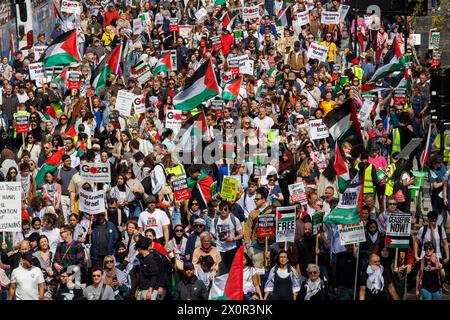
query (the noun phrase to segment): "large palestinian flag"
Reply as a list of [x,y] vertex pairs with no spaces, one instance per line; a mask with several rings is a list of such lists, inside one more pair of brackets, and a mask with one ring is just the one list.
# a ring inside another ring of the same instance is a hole
[[222,93],[222,99],[227,100],[237,100],[242,82],[242,78],[238,78],[238,79],[233,80],[226,84]]
[[209,294],[209,300],[243,300],[243,285],[244,263],[243,264],[244,256],[244,249],[242,245],[237,251],[234,258],[229,272],[215,277],[212,284]]
[[171,56],[170,52],[167,52],[158,62],[156,65],[153,73],[156,75],[162,72],[171,72],[172,70],[172,65]]
[[77,38],[76,29],[73,29],[57,37],[52,43],[44,52],[40,60],[44,63],[44,68],[46,69],[61,70],[57,75],[55,70],[54,78],[60,73],[65,66],[69,65],[74,62],[78,62],[82,59],[77,45]]
[[376,70],[369,82],[374,82],[384,78],[385,77],[392,73],[396,71],[404,70],[406,66],[411,60],[411,55],[406,55],[400,58],[400,59],[395,56],[392,59],[389,63],[384,65]]
[[106,81],[110,75],[117,75],[119,70],[121,55],[122,48],[122,44],[119,44],[109,55],[107,58],[103,59],[101,63],[97,67],[94,71],[91,78],[91,84],[95,89],[97,95],[100,89],[104,88],[106,84]]
[[66,152],[65,148],[61,148],[58,152],[55,153],[47,159],[39,170],[37,174],[35,179],[36,185],[39,188],[43,185],[46,173],[55,171],[62,161],[62,157],[65,153]]
[[333,167],[338,177],[338,182],[339,192],[344,192],[347,187],[348,183],[350,179],[349,169],[347,164],[344,159],[343,154],[344,154],[340,147],[338,143],[338,141],[336,141],[335,150],[335,158],[334,162]]
[[356,128],[356,132],[360,130],[360,125],[357,116],[356,111],[356,107],[352,99],[348,99],[340,106],[335,108],[326,115],[323,122],[328,128],[330,134],[335,141],[337,140],[352,127]]
[[216,96],[219,92],[219,88],[212,64],[210,60],[203,63],[194,73],[188,84],[184,87],[183,91],[180,92],[174,97],[173,102],[176,109],[180,110],[189,111],[197,107],[202,103]]

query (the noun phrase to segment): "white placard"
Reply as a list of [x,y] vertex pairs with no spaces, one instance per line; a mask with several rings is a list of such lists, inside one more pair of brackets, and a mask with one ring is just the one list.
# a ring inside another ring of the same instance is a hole
[[306,25],[310,23],[310,16],[309,11],[304,11],[302,12],[298,12],[297,15],[298,24],[301,26]]
[[359,243],[364,242],[366,241],[365,230],[363,223],[363,222],[357,223],[359,224],[345,225],[339,224],[338,227],[341,245],[347,245]]
[[254,74],[254,61],[250,59],[246,58],[248,59],[242,60],[239,63],[239,71],[241,74],[245,74],[253,76]]
[[133,34],[138,35],[140,35],[143,31],[143,27],[142,20],[139,18],[133,20]]
[[205,18],[207,14],[207,10],[203,7],[201,8],[195,13],[195,17],[199,22]]
[[165,121],[166,123],[165,127],[173,130],[175,135],[179,130],[180,129],[182,124],[181,121],[182,110],[168,110],[166,114],[166,117]]
[[145,113],[146,109],[145,108],[145,99],[144,95],[135,95],[133,100],[133,104],[134,112],[137,114]]
[[80,172],[81,178],[88,182],[103,183],[111,183],[111,175],[110,164],[109,162],[105,163],[100,162],[96,163],[85,163],[80,165]]
[[368,118],[369,117],[374,105],[374,102],[368,99],[366,99],[363,104],[359,112],[358,117],[359,120],[364,123]]
[[413,39],[415,47],[417,45],[421,45],[421,34],[412,34]]
[[0,232],[20,232],[22,229],[22,200],[22,188],[20,182],[0,182]]
[[189,39],[190,38],[190,34],[192,30],[193,26],[187,25],[179,25],[179,36],[180,36],[185,39]]
[[86,213],[95,215],[96,214],[102,213],[106,211],[105,204],[105,192],[106,191],[102,190],[91,192],[80,189],[79,196],[79,210]]
[[322,62],[326,62],[327,55],[328,51],[328,47],[326,46],[322,46],[316,43],[311,43],[307,53],[308,59],[317,59]]
[[310,138],[313,140],[320,139],[328,138],[329,134],[328,127],[324,124],[322,119],[317,119],[319,120],[310,120],[309,125]]
[[41,78],[45,77],[44,63],[40,62],[36,62],[38,63],[33,63],[29,64],[29,71],[30,79],[33,80],[38,79],[36,78]]
[[79,1],[62,0],[61,5],[61,12],[77,14],[81,14],[81,3],[77,2]]
[[43,87],[44,84],[51,82],[52,78],[51,76],[46,76],[48,77],[43,76],[45,77],[36,78],[35,82],[37,87]]
[[349,5],[345,5],[341,4],[339,7],[339,18],[340,22],[343,22],[350,8],[350,6]]
[[340,12],[322,11],[321,16],[321,24],[331,25],[332,24],[339,24],[340,20],[339,21],[340,16]]
[[276,242],[295,242],[296,217],[296,206],[290,206],[288,207],[276,207]]
[[129,117],[131,113],[131,109],[133,102],[134,98],[134,94],[125,90],[119,90],[117,96],[115,107],[116,110],[121,114],[126,117]]
[[35,56],[35,61],[38,61],[42,55],[45,50],[48,46],[35,46],[33,47]]
[[260,17],[259,12],[259,7],[257,6],[253,6],[249,7],[244,7],[242,10],[243,16],[243,20],[246,21],[253,19],[257,19]]

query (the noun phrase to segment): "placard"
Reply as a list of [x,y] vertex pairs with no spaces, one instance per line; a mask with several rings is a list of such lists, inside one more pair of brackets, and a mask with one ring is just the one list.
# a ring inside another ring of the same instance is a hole
[[31,80],[35,80],[38,78],[43,78],[45,77],[45,73],[44,64],[43,62],[35,62],[37,63],[33,63],[29,64],[29,72],[30,78]]
[[101,183],[111,183],[111,178],[110,163],[94,162],[96,163],[85,163],[80,165],[80,172],[81,178],[88,182]]
[[328,47],[326,46],[322,46],[316,43],[311,43],[307,53],[308,59],[317,59],[322,62],[326,62],[327,55],[328,51]]
[[324,11],[322,11],[321,14],[321,24],[329,25],[333,24],[334,25],[339,24],[340,20],[340,12]]
[[246,21],[254,19],[259,19],[260,15],[259,14],[259,7],[257,6],[253,6],[249,7],[244,7],[242,10],[243,16],[243,20]]
[[313,235],[317,235],[321,227],[322,227],[323,221],[324,212],[320,211],[322,212],[317,212],[313,213],[312,217],[313,231]]
[[188,187],[186,178],[180,178],[172,181],[172,184],[174,196],[176,201],[180,201],[187,200],[191,198],[191,193],[189,187]]
[[412,218],[411,214],[407,213],[392,213],[387,216],[386,227],[386,232],[385,243],[388,248],[408,248],[410,239]]
[[142,19],[138,18],[134,19],[133,20],[133,34],[136,35],[140,35],[143,31],[143,26]]
[[421,44],[421,34],[412,34],[414,45],[415,46],[420,46]]
[[92,192],[80,189],[79,196],[79,209],[81,212],[85,212],[93,215],[101,213],[106,212],[105,203],[105,190],[94,191]]
[[439,49],[440,41],[440,32],[431,32],[430,30],[429,37],[429,44],[428,49],[430,50]]
[[145,99],[144,95],[135,95],[133,100],[133,104],[134,112],[137,114],[145,113],[146,109],[145,108]]
[[193,26],[187,25],[179,25],[178,29],[179,35],[180,36],[185,39],[190,39],[190,37]]
[[223,116],[223,109],[225,105],[225,102],[222,100],[210,100],[210,106],[211,110],[214,110],[216,114],[217,118],[222,118]]
[[77,1],[63,0],[61,2],[61,12],[77,14],[81,14],[81,3]]
[[236,200],[236,199],[238,192],[238,180],[235,179],[230,177],[224,177],[223,179],[221,188],[220,193],[221,198],[228,200]]
[[172,32],[178,32],[178,18],[174,17],[176,18],[169,18],[169,31]]
[[289,185],[288,186],[289,191],[290,195],[290,201],[292,204],[298,202],[299,202],[303,205],[307,205],[307,197],[304,184],[303,182],[299,182],[301,183],[297,183]]
[[17,133],[25,133],[30,131],[30,128],[29,115],[24,114],[22,115],[17,115],[15,118],[15,128]]
[[362,122],[364,123],[369,117],[374,105],[374,102],[369,99],[365,99],[361,108],[358,114],[358,119]]
[[198,21],[199,22],[200,22],[205,18],[207,14],[207,10],[203,7],[201,8],[195,13],[195,17]]
[[212,46],[213,44],[213,49],[214,51],[218,51],[222,49],[223,47],[221,41],[221,37],[219,36],[213,36],[212,38],[211,36]]
[[35,61],[38,61],[48,46],[35,46],[33,47],[35,56]]
[[253,76],[254,74],[254,61],[250,59],[246,58],[248,59],[242,60],[239,63],[239,73]]
[[356,224],[345,225],[339,224],[338,227],[341,245],[347,245],[360,243],[366,241],[365,230],[363,223],[364,222],[360,222]]
[[288,207],[277,207],[276,212],[276,242],[295,242],[296,217],[296,206],[290,206]]
[[309,124],[309,128],[310,138],[313,140],[328,138],[329,134],[329,132],[328,127],[324,124],[322,119],[319,119],[315,120],[310,120]]
[[0,232],[18,232],[22,231],[22,191],[21,182],[0,182]]
[[407,101],[407,92],[406,88],[399,88],[394,90],[393,103],[394,105],[398,104],[402,104],[404,105]]
[[173,130],[175,135],[176,135],[182,125],[181,120],[182,110],[167,110],[165,121],[165,127]]
[[80,89],[81,87],[81,73],[76,71],[72,71],[67,73],[67,88],[70,89]]
[[310,23],[310,16],[309,11],[301,11],[303,12],[298,12],[297,15],[298,24],[301,26],[306,25]]
[[342,22],[344,21],[347,14],[351,6],[342,4],[339,7],[339,21]]
[[143,12],[145,13],[141,13],[140,16],[141,21],[142,25],[143,26],[148,27],[146,26],[151,26],[152,23],[151,18],[149,12]]
[[275,234],[275,215],[271,214],[262,214],[257,217],[258,221],[257,228],[257,237],[273,237]]
[[134,98],[134,94],[125,90],[119,90],[117,96],[115,107],[116,110],[121,114],[126,117],[130,116]]

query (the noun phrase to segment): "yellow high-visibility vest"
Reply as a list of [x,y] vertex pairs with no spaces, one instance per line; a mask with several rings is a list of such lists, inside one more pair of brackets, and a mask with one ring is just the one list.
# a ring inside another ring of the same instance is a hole
[[396,129],[393,129],[393,143],[391,153],[392,154],[395,152],[400,152],[401,150],[400,133],[398,128],[394,128]]
[[[449,162],[450,160],[450,149],[449,142],[450,136],[449,134],[445,134],[444,137],[444,146],[443,157],[444,155],[443,161],[445,162]],[[433,145],[434,146],[436,150],[434,151],[439,151],[440,149],[440,135],[439,133],[436,137],[434,142]]]
[[365,168],[364,179],[364,194],[372,194],[376,191],[375,190],[372,177],[372,169],[373,165],[371,164],[367,166],[366,170]]
[[385,196],[389,197],[390,196],[393,194],[394,182],[392,178],[391,178],[396,169],[396,167],[395,163],[393,163],[388,166],[387,171],[388,176],[386,180],[385,192]]

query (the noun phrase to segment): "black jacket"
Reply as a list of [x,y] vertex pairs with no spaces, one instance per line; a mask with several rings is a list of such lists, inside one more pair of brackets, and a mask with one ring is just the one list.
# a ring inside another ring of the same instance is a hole
[[[10,270],[12,270],[16,268],[20,265],[21,259],[21,253],[17,252],[10,256],[8,256],[6,252],[3,251],[1,254],[1,262],[4,264],[10,265],[11,266]],[[41,266],[39,261],[35,256],[34,258],[33,256],[32,265],[39,268],[40,270]]]
[[150,288],[157,289],[165,286],[164,270],[163,263],[160,257],[159,257],[152,252],[145,257],[139,258],[140,264],[138,278],[139,276],[138,285],[138,290],[146,290]]
[[184,278],[183,280],[178,283],[177,287],[176,300],[208,300],[208,292],[205,284],[194,275],[189,279]]
[[[321,289],[315,294],[308,299],[312,301],[315,300],[328,300],[328,295],[326,285],[324,281],[320,280],[322,282],[321,287]],[[297,298],[297,300],[305,300],[306,295],[307,291],[307,280],[304,280],[300,286],[301,288]]]

